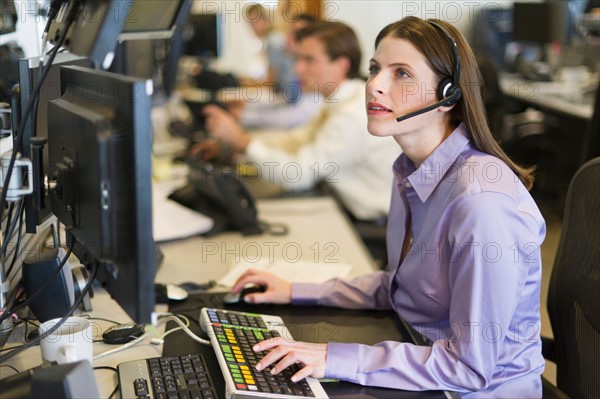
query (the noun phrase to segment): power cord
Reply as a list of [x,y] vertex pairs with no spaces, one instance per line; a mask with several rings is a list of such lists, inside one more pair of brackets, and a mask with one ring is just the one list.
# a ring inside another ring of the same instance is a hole
[[[180,326],[168,331],[160,337],[152,340],[151,343],[156,345],[164,343],[163,338],[175,330],[182,330],[191,338],[197,342],[209,346],[211,345],[210,341],[204,339],[199,337],[193,332],[188,327],[180,318],[180,317],[184,318],[189,326],[189,320],[183,316],[179,315],[177,316],[168,312],[158,321],[154,327],[157,328],[170,321],[174,322]],[[104,357],[127,349],[137,344],[142,341],[152,333],[150,332],[146,332],[133,340],[116,348],[101,353],[93,357],[94,361]]]
[[[164,338],[168,335],[176,331],[180,331],[184,329],[181,327],[177,327],[166,331],[163,335],[157,338],[152,339],[150,343],[156,345],[162,345],[164,342]],[[189,320],[185,315],[181,314],[173,314],[169,313],[168,315],[171,315],[184,320],[186,328],[190,326],[190,322]]]
[[[13,214],[16,203],[14,202],[9,205],[9,206],[6,218],[5,230],[3,234],[4,240],[2,243],[0,250],[0,256],[4,258],[6,254],[7,248],[8,250],[8,245],[13,235],[13,231],[18,221],[18,217],[16,215],[13,220]],[[20,216],[20,207],[22,203],[22,200],[20,200],[18,206],[19,208],[16,213]]]
[[0,367],[7,367],[13,370],[17,374],[21,373],[20,372],[19,370],[14,367],[10,365],[0,365]]
[[46,68],[44,68],[42,75],[34,91],[25,108],[18,126],[15,146],[12,152],[3,186],[4,188],[0,195],[0,210],[3,211],[5,206],[9,183],[12,175],[17,153],[19,153],[21,149],[24,132],[24,128],[32,113],[33,108],[37,103],[43,82],[45,81],[49,73],[51,64],[52,64],[60,48],[63,44],[66,38],[68,32],[71,26],[74,22],[77,14],[78,7],[72,7],[70,15],[67,16],[65,27],[55,46],[51,51]]
[[21,201],[21,207],[19,219],[19,224],[17,236],[17,240],[15,246],[11,263],[5,274],[6,279],[9,278],[19,256],[21,242],[22,236],[22,230],[24,210],[23,201]]
[[[118,371],[117,368],[109,366],[95,366],[97,367],[93,367],[93,369],[94,371],[99,370],[107,370],[112,371],[118,375]],[[115,395],[119,388],[119,383],[117,379],[117,383],[114,389],[108,397],[108,399],[111,399]]]

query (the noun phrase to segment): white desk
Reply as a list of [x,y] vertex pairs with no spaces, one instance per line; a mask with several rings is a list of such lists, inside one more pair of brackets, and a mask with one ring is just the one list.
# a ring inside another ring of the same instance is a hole
[[[236,258],[254,259],[258,247],[266,257],[270,248],[277,258],[280,255],[305,261],[316,260],[322,263],[337,261],[353,265],[351,276],[367,273],[375,269],[374,264],[362,242],[356,234],[349,222],[330,197],[310,198],[267,200],[258,201],[259,218],[268,222],[285,223],[289,228],[289,234],[279,237],[266,235],[245,237],[237,233],[226,233],[210,238],[197,237],[181,241],[161,245],[165,259],[155,278],[159,282],[205,281],[222,277]],[[150,337],[130,349],[100,359],[94,362],[93,366],[110,366],[115,367],[120,363],[131,360],[161,356],[163,347],[150,344]],[[94,309],[92,316],[123,322],[131,321],[124,311],[103,291],[96,291],[92,301]],[[29,349],[9,360],[8,364],[22,371],[42,363],[38,346]],[[107,397],[116,385],[116,374],[107,370],[97,370],[96,375],[101,397]],[[94,346],[94,354],[98,354],[115,347],[97,342]],[[102,321],[94,321],[99,335],[112,324]],[[0,378],[13,374],[13,371],[6,367],[0,367]],[[21,331],[15,331],[6,346],[15,345],[14,341]],[[160,305],[156,311],[167,311],[166,305]],[[302,253],[296,256],[298,247]],[[214,253],[216,247],[220,252]]]
[[375,269],[374,263],[362,242],[345,216],[339,209],[334,200],[328,197],[309,198],[267,199],[257,201],[259,220],[271,223],[283,223],[289,227],[289,233],[284,236],[273,236],[266,234],[255,236],[243,236],[238,233],[225,233],[209,238],[200,237],[160,245],[166,259],[157,274],[157,281],[179,283],[191,279],[200,281],[217,280],[227,272],[232,264],[242,261],[255,262],[258,257],[269,258],[272,254],[275,259],[286,259],[290,261],[312,261],[318,263],[341,263],[353,265],[351,276],[367,273]]
[[570,83],[560,82],[546,82],[530,81],[522,78],[515,74],[501,73],[499,81],[502,93],[516,100],[539,108],[561,113],[587,120],[591,119],[593,112],[595,90],[588,93],[584,93],[579,86]]

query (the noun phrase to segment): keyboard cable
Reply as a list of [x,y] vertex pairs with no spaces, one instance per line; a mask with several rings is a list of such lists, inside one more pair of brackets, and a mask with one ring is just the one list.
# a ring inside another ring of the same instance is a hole
[[[161,337],[153,339],[152,341],[158,340],[150,343],[157,344],[161,344],[165,341],[161,340],[174,330],[182,330],[191,338],[197,342],[209,346],[211,345],[210,341],[204,339],[199,337],[193,332],[186,325],[179,317],[171,313],[167,313],[158,321],[154,327],[157,328],[170,321],[172,321],[179,325],[179,327],[165,332]],[[101,353],[93,357],[94,361],[106,356],[119,352],[135,345],[143,340],[152,333],[148,331],[135,339],[118,347]]]

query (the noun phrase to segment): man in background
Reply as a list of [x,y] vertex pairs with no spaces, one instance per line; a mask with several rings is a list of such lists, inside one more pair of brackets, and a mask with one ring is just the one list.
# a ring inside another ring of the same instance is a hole
[[254,164],[275,183],[288,191],[299,191],[311,188],[323,182],[328,184],[348,211],[358,220],[377,220],[387,215],[391,192],[392,171],[390,167],[399,154],[398,148],[393,139],[372,137],[366,130],[365,82],[359,76],[361,50],[354,31],[345,24],[338,22],[322,22],[309,25],[297,33],[295,69],[304,95],[318,95],[323,97],[324,104],[320,111],[304,128],[289,132],[278,132],[267,137],[252,135],[243,128],[230,113],[216,106],[206,106],[204,110],[207,131],[215,138],[227,144],[246,161]]

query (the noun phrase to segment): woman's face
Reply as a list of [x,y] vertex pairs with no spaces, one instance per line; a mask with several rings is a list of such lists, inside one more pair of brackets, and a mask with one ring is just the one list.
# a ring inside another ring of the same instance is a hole
[[371,134],[377,136],[393,136],[417,130],[435,122],[432,118],[441,118],[443,113],[428,112],[401,122],[396,121],[397,117],[423,108],[436,102],[436,76],[423,54],[409,41],[388,36],[381,40],[369,65],[369,77],[366,87],[366,104],[368,120],[368,129]]

